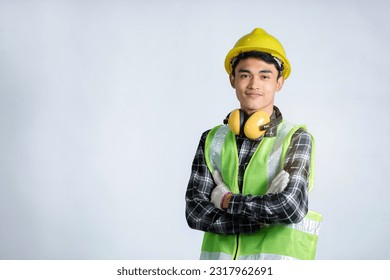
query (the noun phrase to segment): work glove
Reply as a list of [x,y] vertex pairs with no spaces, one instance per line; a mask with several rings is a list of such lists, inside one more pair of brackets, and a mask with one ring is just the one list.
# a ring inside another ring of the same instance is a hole
[[283,170],[272,180],[271,185],[266,194],[279,193],[283,191],[286,187],[289,181],[289,173]]
[[224,198],[227,194],[231,193],[229,187],[224,183],[222,178],[218,170],[214,170],[212,174],[214,180],[217,186],[214,188],[211,194],[211,201],[217,209],[222,209],[222,207],[221,206]]

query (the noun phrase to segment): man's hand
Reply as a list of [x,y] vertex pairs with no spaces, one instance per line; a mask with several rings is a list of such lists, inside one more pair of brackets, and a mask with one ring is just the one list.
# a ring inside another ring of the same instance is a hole
[[222,209],[222,204],[224,199],[227,195],[231,194],[230,190],[226,184],[224,183],[222,178],[218,170],[214,170],[212,174],[214,180],[217,186],[214,188],[211,194],[211,201],[217,209]]
[[266,194],[279,193],[283,191],[286,187],[289,181],[289,173],[283,170],[272,180],[271,185]]

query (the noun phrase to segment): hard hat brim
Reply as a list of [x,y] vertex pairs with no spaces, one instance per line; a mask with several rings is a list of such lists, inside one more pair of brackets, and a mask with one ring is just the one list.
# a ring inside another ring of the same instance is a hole
[[282,75],[286,80],[289,76],[291,71],[291,68],[290,63],[287,58],[282,55],[274,50],[269,49],[265,48],[260,48],[244,46],[245,47],[236,47],[231,50],[227,55],[225,59],[225,69],[229,75],[232,74],[232,60],[236,57],[241,53],[252,51],[257,51],[261,52],[268,53],[282,61],[284,69],[282,73]]

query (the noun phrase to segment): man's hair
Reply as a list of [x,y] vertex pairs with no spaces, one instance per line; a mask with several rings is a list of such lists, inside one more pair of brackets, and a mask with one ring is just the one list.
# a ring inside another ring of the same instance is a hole
[[256,51],[250,51],[246,52],[242,52],[233,59],[232,64],[232,74],[235,78],[235,69],[238,64],[240,60],[250,58],[256,58],[262,60],[267,63],[272,64],[277,68],[278,74],[277,79],[281,76],[283,69],[284,71],[283,63],[279,60],[268,53]]

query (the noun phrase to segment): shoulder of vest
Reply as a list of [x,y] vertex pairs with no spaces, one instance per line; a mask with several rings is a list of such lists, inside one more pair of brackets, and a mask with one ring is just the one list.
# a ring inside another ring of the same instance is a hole
[[210,131],[213,131],[214,129],[214,131],[220,128],[226,126],[222,124],[219,125],[217,125],[213,127]]
[[209,130],[207,137],[207,138],[212,137],[214,136],[216,132],[222,129],[224,129],[228,131],[229,130],[230,130],[228,126],[226,125],[218,125]]
[[282,135],[281,136],[282,139],[286,140],[283,145],[283,150],[282,154],[283,154],[282,162],[284,162],[284,157],[286,153],[287,149],[287,148],[290,144],[291,139],[294,134],[300,129],[303,129],[303,133],[307,134],[310,138],[311,140],[311,144],[312,148],[310,158],[310,169],[308,181],[308,187],[309,193],[312,189],[314,184],[314,172],[315,150],[315,143],[314,138],[312,134],[308,132],[306,125],[299,125],[286,121],[285,121],[279,126],[283,126],[281,128]]
[[284,131],[286,133],[290,132],[292,134],[301,129],[307,133],[309,133],[305,124],[298,124],[288,121],[283,121],[280,125],[278,130]]
[[283,121],[285,122],[281,123],[278,129],[277,138],[280,141],[284,141],[286,140],[288,144],[297,132],[299,135],[304,134],[308,135],[311,139],[312,142],[314,142],[314,138],[313,137],[307,130],[306,125],[291,123],[293,122]]
[[306,128],[306,125],[300,124],[298,124],[285,120],[279,125],[286,127],[287,128],[301,127]]

